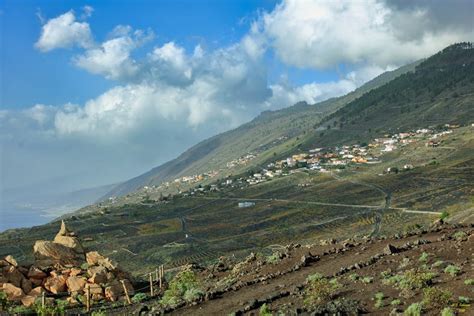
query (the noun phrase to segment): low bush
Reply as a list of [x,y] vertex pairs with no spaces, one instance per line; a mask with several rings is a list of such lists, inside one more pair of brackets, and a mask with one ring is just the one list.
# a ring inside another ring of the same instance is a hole
[[405,310],[403,315],[406,316],[421,316],[422,310],[422,304],[420,303],[413,303]]
[[304,303],[307,308],[312,309],[327,303],[336,296],[337,292],[340,287],[339,283],[324,277],[319,274],[315,274],[308,276],[307,281],[308,283],[304,292]]
[[453,277],[459,275],[461,273],[461,269],[457,266],[453,265],[448,265],[444,270],[444,272],[449,274]]
[[145,300],[148,296],[144,293],[138,293],[134,295],[131,300],[134,303],[139,303]]
[[441,312],[441,316],[455,316],[455,314],[453,310],[449,307],[445,307]]
[[203,295],[203,293],[200,289],[200,285],[193,271],[182,271],[175,276],[170,283],[168,290],[166,290],[160,302],[163,306],[173,306],[177,305],[180,301],[184,300],[188,302],[193,301],[197,299]]
[[267,305],[268,304],[264,304],[260,307],[259,312],[259,316],[272,316],[272,314]]
[[436,287],[429,287],[424,289],[423,290],[423,305],[429,307],[434,307],[439,308],[448,305],[451,301],[452,297],[452,293],[446,290],[441,289]]
[[463,296],[459,296],[458,299],[459,303],[464,304],[470,304],[472,300],[471,299],[471,298]]
[[474,279],[468,279],[464,281],[464,284],[467,285],[474,285]]

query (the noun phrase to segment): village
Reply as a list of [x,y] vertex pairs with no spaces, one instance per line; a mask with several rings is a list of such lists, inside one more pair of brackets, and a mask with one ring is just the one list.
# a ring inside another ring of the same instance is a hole
[[[355,144],[324,148],[315,148],[308,151],[295,154],[289,157],[271,162],[256,172],[250,172],[237,178],[230,176],[218,180],[211,184],[203,184],[205,180],[216,178],[222,173],[230,170],[214,170],[199,175],[187,176],[169,182],[165,182],[159,186],[153,187],[143,187],[144,191],[160,190],[169,187],[171,183],[186,184],[197,184],[194,188],[177,192],[183,196],[191,196],[208,192],[215,192],[225,188],[241,188],[269,181],[274,178],[288,176],[294,173],[308,171],[324,173],[336,171],[362,164],[379,164],[384,155],[414,142],[425,142],[426,147],[439,147],[442,141],[442,137],[452,133],[453,129],[459,128],[459,125],[446,125],[436,128],[424,128],[413,131],[396,133],[375,139],[367,144]],[[238,158],[227,163],[227,168],[231,169],[237,166],[245,165],[258,156],[254,152]],[[396,173],[402,170],[409,170],[415,168],[410,163],[402,166],[387,168],[383,174]]]

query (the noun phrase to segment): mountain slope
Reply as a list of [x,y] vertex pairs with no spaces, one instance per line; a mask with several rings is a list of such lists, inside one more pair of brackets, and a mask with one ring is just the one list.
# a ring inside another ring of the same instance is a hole
[[306,147],[342,144],[349,141],[365,142],[377,135],[395,132],[399,130],[407,130],[447,123],[458,124],[466,124],[471,122],[474,116],[474,49],[471,43],[462,43],[451,46],[436,54],[419,64],[414,72],[405,73],[389,83],[371,91],[323,119],[318,129],[321,133],[315,133],[306,138]]
[[[414,70],[421,60],[395,70],[387,72],[373,79],[354,91],[342,97],[334,98],[312,105],[302,102],[278,111],[266,111],[253,120],[235,129],[215,136],[201,142],[183,153],[179,157],[119,185],[109,192],[104,198],[124,195],[144,186],[158,185],[162,182],[174,179],[181,176],[202,173],[225,166],[227,162],[240,157],[250,152],[260,152],[262,148],[267,149],[275,145],[275,140],[282,137],[291,138],[296,137],[313,128],[321,119],[371,90],[381,86],[401,75]],[[256,162],[261,162],[265,159],[257,159]]]

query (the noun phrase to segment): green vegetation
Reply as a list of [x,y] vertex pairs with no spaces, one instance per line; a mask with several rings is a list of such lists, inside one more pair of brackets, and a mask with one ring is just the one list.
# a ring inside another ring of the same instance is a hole
[[384,306],[384,305],[383,301],[385,297],[384,293],[380,292],[379,292],[375,294],[374,298],[375,302],[375,306],[376,308],[380,308]]
[[453,235],[454,240],[455,239],[460,241],[465,240],[466,240],[468,235],[463,231],[459,231],[457,232]]
[[272,316],[272,314],[267,305],[268,304],[264,304],[260,307],[259,312],[259,316]]
[[468,280],[464,280],[464,284],[467,285],[474,285],[474,279],[466,279]]
[[133,303],[139,303],[147,299],[148,298],[147,294],[143,293],[136,293],[131,299]]
[[444,270],[444,272],[449,274],[453,277],[459,275],[461,272],[461,268],[455,265],[448,265]]
[[452,308],[448,307],[445,307],[441,312],[441,316],[454,316],[456,315]]
[[398,306],[402,304],[401,300],[399,299],[393,299],[390,303],[391,306]]
[[441,289],[437,287],[429,287],[424,289],[423,290],[423,305],[429,307],[435,307],[439,308],[445,306],[449,304],[452,298],[452,293],[446,290]]
[[459,296],[458,299],[459,303],[464,304],[470,304],[472,300],[471,298],[463,296]]
[[341,285],[337,281],[330,280],[326,278],[319,274],[315,274],[308,276],[307,281],[308,283],[305,289],[304,294],[304,303],[307,308],[312,309],[325,304],[329,302],[333,298],[334,298],[337,292]]
[[166,290],[160,302],[163,306],[175,306],[182,300],[189,302],[193,301],[200,298],[204,294],[200,288],[200,285],[193,271],[182,271],[177,274],[170,283],[168,290]]
[[421,315],[423,308],[422,303],[412,303],[404,312],[404,316],[421,316]]
[[421,262],[425,262],[425,264],[428,260],[429,254],[425,252],[424,252],[420,255],[419,260]]

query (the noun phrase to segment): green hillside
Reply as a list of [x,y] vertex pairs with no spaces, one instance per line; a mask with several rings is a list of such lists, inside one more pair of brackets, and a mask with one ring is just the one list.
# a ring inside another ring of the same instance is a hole
[[[192,148],[178,159],[162,166],[122,187],[123,193],[134,188],[192,172],[196,173],[221,168],[221,174],[232,173],[231,182],[225,184],[215,176],[180,188],[183,192],[167,198],[162,197],[163,190],[156,188],[142,189],[122,197],[88,207],[66,218],[68,224],[83,240],[88,249],[99,250],[119,262],[138,276],[159,264],[176,267],[186,263],[212,261],[221,255],[241,257],[252,251],[269,254],[275,249],[291,242],[316,242],[324,238],[343,239],[356,236],[379,236],[426,228],[443,213],[452,222],[473,223],[474,129],[473,125],[474,51],[471,44],[459,44],[450,47],[417,65],[416,71],[402,74],[388,83],[378,82],[379,87],[362,94],[362,89],[342,98],[325,101],[317,106],[302,104],[281,111],[265,113],[253,121],[233,131],[214,137]],[[58,228],[58,221],[45,225],[27,229],[11,230],[0,234],[0,256],[11,254],[23,261],[31,260],[31,247],[36,239],[52,239]],[[226,163],[248,151],[258,151],[256,158],[241,167],[225,169]],[[303,152],[303,157],[291,166],[278,160]],[[262,176],[264,167],[270,169],[272,176]],[[274,142],[280,136],[288,136],[280,142]],[[315,147],[325,147],[319,151],[308,151]],[[238,206],[243,201],[251,204]]]
[[[413,71],[421,61],[418,61],[395,70],[387,72],[370,81],[354,91],[342,97],[330,99],[320,103],[311,105],[303,102],[278,111],[266,111],[253,120],[235,129],[210,138],[194,146],[175,159],[155,168],[144,174],[123,183],[119,185],[109,192],[105,197],[124,195],[144,186],[157,185],[164,181],[171,180],[181,176],[203,173],[218,168],[225,167],[227,162],[240,157],[250,152],[259,153],[272,149],[271,153],[276,152],[280,155],[292,150],[291,146],[277,146],[284,142],[277,141],[281,136],[289,139],[288,144],[292,144],[291,140],[312,130],[314,126],[320,122],[322,118],[361,96],[365,93],[386,83],[403,74]],[[268,157],[268,152],[255,159],[254,164],[263,163]],[[233,170],[234,173],[243,170]],[[222,177],[228,174],[224,173]]]

